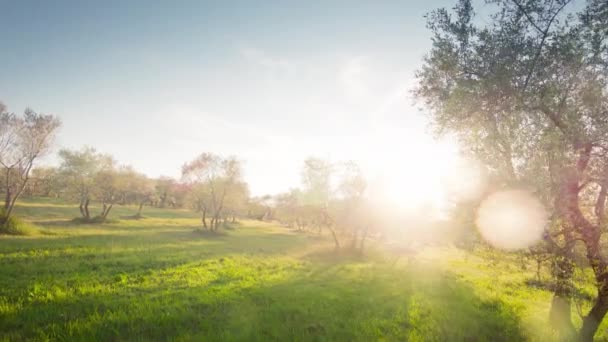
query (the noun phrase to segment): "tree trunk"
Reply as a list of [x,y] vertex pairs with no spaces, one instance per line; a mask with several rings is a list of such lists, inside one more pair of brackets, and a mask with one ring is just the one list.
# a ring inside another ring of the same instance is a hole
[[86,217],[84,209],[84,203],[82,199],[81,200],[79,204],[79,210],[81,214],[82,217]]
[[359,230],[357,229],[355,229],[353,233],[352,240],[351,239],[351,244],[350,248],[354,250],[354,248],[355,250],[357,245],[358,239],[358,234]]
[[5,211],[9,208],[11,200],[11,196],[10,179],[10,168],[6,170],[6,176],[5,180],[6,194],[4,207]]
[[[4,218],[4,222],[5,226],[7,226],[13,210],[17,200],[23,192],[24,189],[27,184],[29,172],[31,165],[30,165],[27,170],[25,174],[25,178],[21,184],[19,189],[12,197],[9,203],[9,207],[8,208],[5,212]],[[7,192],[8,194],[8,190],[7,188]]]
[[361,238],[360,247],[359,247],[361,252],[363,252],[364,248],[364,244],[368,233],[369,228],[367,225],[366,227]]
[[208,227],[206,219],[206,208],[203,207],[202,212],[202,219],[203,227],[206,229],[208,229]]
[[583,324],[579,334],[579,341],[593,341],[593,338],[600,324],[608,311],[608,280],[605,280],[602,285],[598,291],[598,295],[592,308],[588,314],[583,320]]
[[109,212],[112,206],[112,204],[109,204],[109,205],[104,202],[103,204],[102,202],[102,210],[100,214],[100,218],[101,216],[102,220],[104,220],[106,219]]
[[90,214],[88,206],[89,206],[90,200],[88,197],[85,201],[84,207],[85,217],[88,221],[90,218]]
[[5,202],[4,207],[5,211],[8,210],[9,207],[12,199],[10,187],[7,187],[6,192]]
[[138,212],[137,211],[137,216],[140,217],[143,209],[144,203],[146,201],[141,201],[139,205]]
[[335,249],[338,250],[340,249],[340,244],[337,235],[335,231],[332,227],[328,227],[332,235],[335,245]]
[[221,222],[221,218],[219,214],[219,213],[215,215],[214,220],[214,230],[217,230]]
[[109,213],[112,208],[113,204],[111,203],[108,205],[107,206],[104,202],[103,208],[102,215],[103,220],[105,221]]
[[559,256],[554,266],[554,271],[556,283],[550,310],[550,320],[554,328],[559,331],[560,335],[568,340],[575,334],[575,329],[571,317],[571,301],[573,290],[571,282],[572,276],[574,269],[574,265],[570,258],[563,256]]

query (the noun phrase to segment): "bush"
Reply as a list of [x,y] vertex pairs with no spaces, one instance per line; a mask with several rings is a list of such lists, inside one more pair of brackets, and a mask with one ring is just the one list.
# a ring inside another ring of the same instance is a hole
[[31,235],[36,234],[37,230],[35,226],[31,224],[16,217],[12,216],[8,219],[8,225],[3,210],[0,214],[0,234],[15,235]]

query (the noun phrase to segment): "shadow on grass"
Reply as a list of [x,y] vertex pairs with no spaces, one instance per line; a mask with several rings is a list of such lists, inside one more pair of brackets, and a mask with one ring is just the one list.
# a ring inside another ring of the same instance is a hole
[[56,220],[48,220],[34,221],[34,223],[40,226],[47,227],[70,227],[85,226],[85,224],[76,221],[72,219],[58,219]]
[[[556,285],[555,281],[551,280],[539,280],[535,278],[525,280],[525,284],[530,287],[545,290],[553,293],[555,289]],[[580,288],[574,285],[572,289],[575,297],[578,298],[583,299],[587,301],[592,301],[595,299],[595,295],[585,290],[584,288]]]
[[[92,293],[40,301],[44,294],[36,294],[18,310],[4,312],[0,317],[0,330],[13,340],[37,338],[99,340],[164,340],[169,339],[204,340],[336,340],[363,341],[383,339],[394,340],[476,341],[480,340],[513,341],[524,340],[517,313],[501,302],[479,299],[468,285],[457,280],[452,275],[428,268],[409,268],[391,272],[381,268],[354,268],[350,262],[336,262],[333,267],[344,270],[319,274],[305,269],[294,270],[280,279],[273,278],[275,270],[243,265],[239,272],[217,270],[215,278],[196,286],[176,286],[158,284],[153,287],[138,287],[137,283],[120,285],[105,294]],[[118,280],[131,279],[128,274]]]
[[103,219],[99,216],[95,216],[88,219],[83,217],[77,217],[70,219],[44,220],[34,221],[35,224],[46,227],[85,227],[93,225],[105,225],[116,224],[120,222],[119,220],[107,218],[108,219]]
[[342,248],[338,249],[328,244],[327,245],[311,251],[303,256],[303,258],[313,261],[318,262],[327,262],[331,263],[346,262],[356,262],[368,260],[371,258],[365,253],[357,249],[349,248]]
[[125,215],[118,217],[122,220],[143,220],[147,218],[146,216],[137,214],[133,214],[135,215]]
[[213,239],[224,239],[230,235],[227,232],[223,230],[219,230],[213,231],[206,229],[198,227],[195,227],[197,228],[193,229],[192,233],[199,237],[201,237]]

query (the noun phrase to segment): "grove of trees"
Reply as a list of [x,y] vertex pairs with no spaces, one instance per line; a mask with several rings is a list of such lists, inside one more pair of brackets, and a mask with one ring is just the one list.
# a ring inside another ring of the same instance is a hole
[[[542,263],[550,264],[553,279],[550,321],[566,340],[591,341],[608,312],[608,220],[606,204],[608,200],[608,1],[590,0],[579,3],[572,0],[487,0],[481,16],[476,12],[471,0],[457,0],[453,10],[438,9],[426,15],[427,25],[432,34],[432,45],[418,73],[414,93],[438,133],[456,136],[467,152],[487,168],[492,190],[523,189],[531,190],[551,213],[541,242],[518,254],[536,260],[539,283]],[[71,203],[81,216],[73,220],[78,223],[103,223],[108,221],[115,205],[133,205],[133,219],[144,219],[144,206],[191,210],[200,216],[200,229],[211,233],[230,227],[239,218],[274,220],[298,232],[329,235],[335,249],[362,252],[369,238],[383,239],[395,219],[370,192],[368,182],[359,166],[353,161],[334,161],[311,157],[303,161],[300,186],[282,194],[252,197],[243,176],[243,164],[237,157],[204,152],[182,165],[180,179],[168,177],[151,178],[91,147],[58,150],[58,166],[39,166],[40,160],[51,152],[61,123],[57,116],[37,113],[27,108],[22,115],[13,114],[0,102],[0,191],[4,196],[4,205],[0,211],[0,233],[7,233],[14,222],[14,207],[22,196],[56,197]],[[474,229],[474,218],[481,199],[477,198],[454,204],[449,213],[452,230],[442,230],[443,235],[454,234],[458,246],[471,249],[478,243],[491,248],[478,239]],[[592,274],[596,293],[592,307],[584,315],[580,329],[575,328],[572,317],[576,289],[574,275],[578,267]]]

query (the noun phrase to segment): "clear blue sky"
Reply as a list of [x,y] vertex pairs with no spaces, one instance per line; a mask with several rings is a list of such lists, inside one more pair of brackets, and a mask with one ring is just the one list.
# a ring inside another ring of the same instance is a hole
[[41,112],[58,114],[63,122],[58,147],[78,148],[88,144],[152,176],[166,175],[177,176],[182,163],[205,151],[237,155],[245,161],[246,176],[255,194],[274,193],[298,185],[301,161],[310,155],[340,159],[356,159],[373,169],[379,155],[410,153],[426,137],[425,123],[406,94],[413,82],[413,74],[431,43],[423,15],[434,8],[453,5],[453,1],[199,1],[0,1],[0,51],[0,98],[13,112],[20,112],[27,106]]

